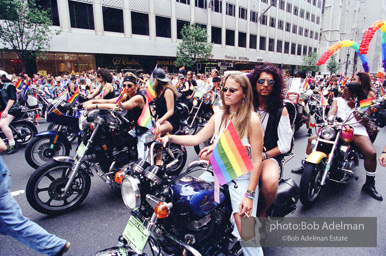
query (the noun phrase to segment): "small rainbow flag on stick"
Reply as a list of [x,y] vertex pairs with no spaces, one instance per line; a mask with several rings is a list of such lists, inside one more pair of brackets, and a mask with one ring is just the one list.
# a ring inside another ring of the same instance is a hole
[[[153,73],[152,73],[150,78],[147,83],[146,97],[147,97],[148,102],[151,102],[156,96],[155,90],[153,84]],[[153,71],[157,69],[157,65],[156,65]]]
[[179,68],[179,72],[181,72],[185,71],[185,66],[183,66]]
[[380,93],[381,96],[384,96],[386,93],[384,87],[382,87]]
[[253,169],[253,165],[242,143],[231,120],[227,127],[219,139],[218,142],[213,151],[210,158],[210,162],[213,168],[216,177],[221,185],[223,185],[238,177],[247,173]]
[[375,98],[370,98],[363,100],[359,102],[360,106],[362,110],[367,110],[370,106],[372,102],[372,100]]
[[79,92],[79,88],[77,88],[76,92],[66,101],[69,103],[74,103],[78,100]]
[[121,104],[122,98],[125,93],[126,89],[126,86],[121,92],[116,102],[116,105],[120,106]]
[[308,87],[308,84],[306,78],[303,85],[303,90],[306,91]]
[[327,100],[326,99],[323,94],[320,94],[320,102],[321,106],[328,106],[329,105]]
[[211,101],[214,102],[216,98],[216,94],[213,90],[211,93]]
[[152,120],[151,116],[148,102],[146,102],[145,106],[144,106],[141,114],[137,121],[137,124],[142,127],[145,127],[149,129],[152,127]]
[[23,87],[24,83],[24,81],[23,81],[20,79],[19,79],[15,86],[17,90],[18,89],[21,89]]

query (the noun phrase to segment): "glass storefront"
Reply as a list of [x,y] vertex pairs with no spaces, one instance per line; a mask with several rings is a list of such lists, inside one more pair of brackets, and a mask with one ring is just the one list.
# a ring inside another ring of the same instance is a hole
[[20,73],[22,70],[22,66],[21,62],[15,53],[12,52],[10,53],[1,52],[1,55],[0,70],[4,70],[11,74],[12,73]]

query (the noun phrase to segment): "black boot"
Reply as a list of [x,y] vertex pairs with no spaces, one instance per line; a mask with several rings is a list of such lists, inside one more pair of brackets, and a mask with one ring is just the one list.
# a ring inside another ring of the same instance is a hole
[[362,190],[371,196],[375,199],[381,201],[383,201],[383,197],[376,191],[375,184],[375,177],[371,176],[366,176],[366,183],[363,185]]
[[308,130],[308,135],[309,137],[312,136],[312,129],[310,127]]
[[302,160],[302,165],[299,167],[291,170],[292,173],[298,174],[302,174],[304,170],[304,160]]

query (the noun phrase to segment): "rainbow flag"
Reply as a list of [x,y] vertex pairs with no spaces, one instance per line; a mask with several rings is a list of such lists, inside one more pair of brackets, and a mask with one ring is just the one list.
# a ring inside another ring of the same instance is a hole
[[320,102],[321,106],[328,106],[329,105],[327,100],[326,99],[323,94],[320,94]]
[[145,106],[144,106],[141,114],[137,121],[137,124],[142,127],[145,127],[149,129],[152,127],[152,120],[151,116],[148,102],[146,102]]
[[189,88],[190,90],[194,90],[194,87],[192,82]]
[[69,103],[74,103],[78,100],[79,92],[79,88],[77,88],[76,92],[66,101]]
[[360,106],[362,110],[367,110],[370,106],[372,102],[372,100],[375,98],[370,98],[363,100],[359,102]]
[[216,97],[216,94],[213,90],[211,93],[211,101],[214,102]]
[[15,86],[17,90],[18,89],[21,89],[23,87],[24,83],[24,81],[23,81],[20,79],[19,79]]
[[308,87],[308,84],[306,78],[304,82],[302,89],[303,88],[304,91],[306,91]]
[[104,87],[102,89],[100,94],[98,95],[103,99],[107,85],[107,82]]
[[381,96],[384,96],[386,93],[384,87],[382,87],[380,93]]
[[126,89],[126,86],[121,92],[116,102],[116,105],[120,106],[121,104],[122,98],[125,93]]
[[221,185],[223,185],[238,177],[247,173],[252,170],[253,166],[251,161],[242,143],[231,120],[227,127],[219,139],[211,155],[210,159],[210,163],[212,166],[216,177]]
[[179,68],[179,72],[181,72],[185,71],[185,66],[183,66]]
[[[148,102],[151,102],[156,96],[155,90],[153,86],[153,73],[152,73],[150,78],[147,83],[146,95]],[[157,69],[157,65],[156,65],[153,71]]]

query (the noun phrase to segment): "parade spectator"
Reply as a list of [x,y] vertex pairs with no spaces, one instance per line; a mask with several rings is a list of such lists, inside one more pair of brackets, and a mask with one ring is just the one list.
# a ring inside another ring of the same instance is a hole
[[113,77],[109,70],[108,70],[104,68],[100,68],[97,72],[97,80],[100,86],[89,95],[86,97],[89,99],[94,99],[92,98],[99,99],[111,99],[115,97],[115,94],[114,89],[112,85]]
[[0,105],[2,109],[1,117],[0,122],[0,128],[3,132],[8,141],[7,153],[11,154],[16,152],[16,143],[14,139],[13,133],[9,126],[9,125],[15,117],[21,117],[21,109],[17,98],[16,87],[11,83],[12,76],[4,71],[0,71],[1,85],[1,92],[0,97],[1,95]]
[[[231,182],[229,182],[229,191],[232,209],[233,218],[235,222],[235,233],[241,234],[242,240],[247,240],[241,230],[241,218],[251,216],[256,217],[258,191],[255,193],[259,180],[261,169],[263,142],[263,135],[260,118],[253,111],[253,94],[250,82],[247,77],[242,74],[230,74],[225,79],[223,89],[221,93],[221,98],[224,108],[213,115],[203,129],[195,135],[170,135],[162,138],[164,146],[169,142],[178,144],[191,146],[200,144],[208,140],[211,136],[215,136],[215,141],[217,141],[231,119],[239,136],[244,145],[250,144],[251,148],[251,158],[253,165],[253,170],[233,180],[237,183],[237,187]],[[242,247],[244,255],[262,255],[263,252],[261,247]],[[213,175],[205,173],[200,178],[207,181],[213,181]],[[214,147],[207,147],[205,154],[210,155]]]
[[276,198],[281,164],[283,156],[290,151],[293,134],[289,117],[286,107],[283,106],[285,84],[280,70],[271,64],[265,64],[255,68],[251,73],[249,78],[252,85],[254,97],[253,102],[255,111],[260,115],[264,134],[264,148],[261,176],[260,197],[257,217],[267,217],[265,214]]
[[187,79],[181,85],[181,91],[180,89],[181,95],[181,99],[188,107],[190,110],[192,103],[192,101],[194,93],[194,89],[197,84],[196,83],[193,79],[192,81],[192,72],[190,71],[188,71],[187,75]]

